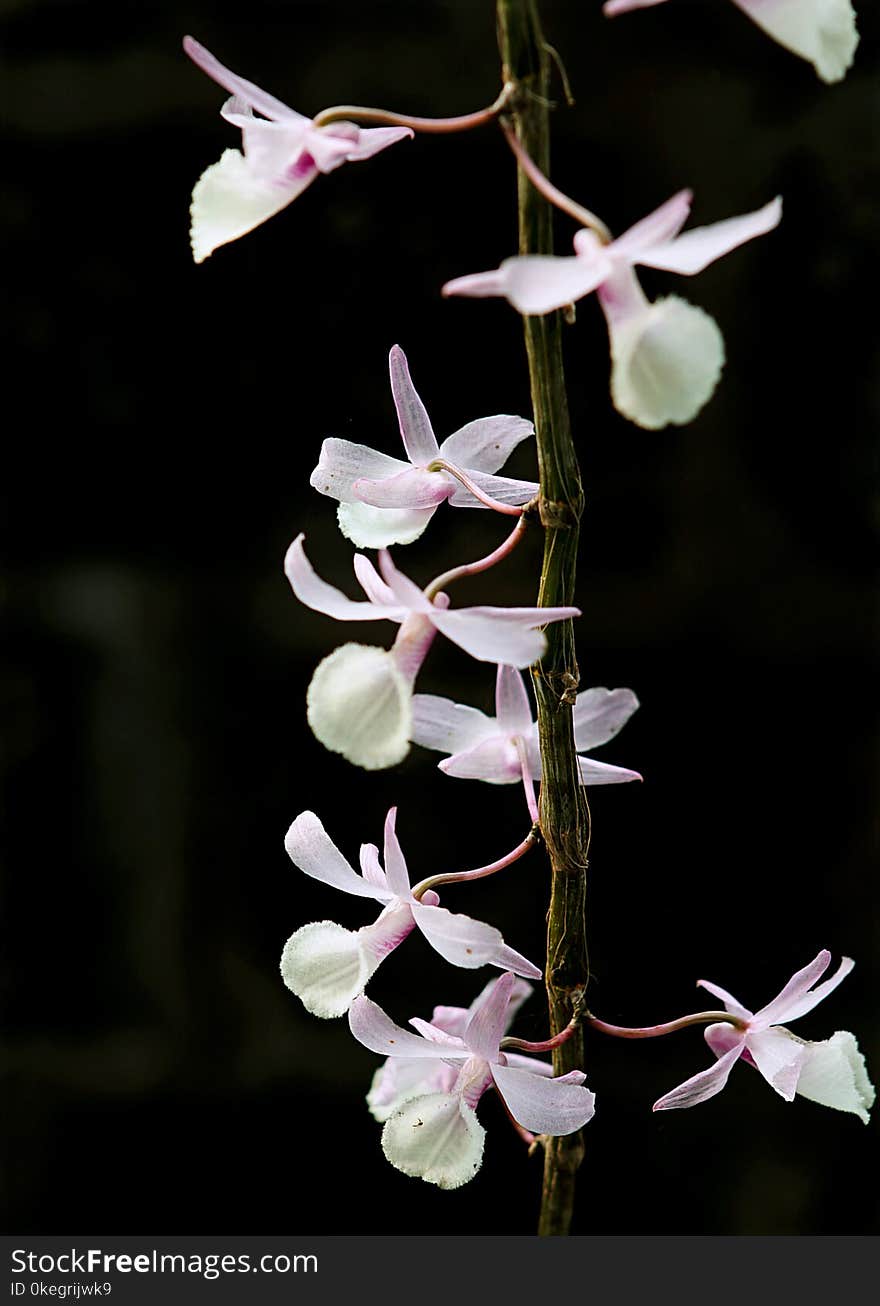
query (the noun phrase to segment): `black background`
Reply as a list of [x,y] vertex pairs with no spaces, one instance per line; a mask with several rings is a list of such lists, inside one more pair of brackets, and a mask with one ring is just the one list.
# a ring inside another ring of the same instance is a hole
[[[187,206],[195,177],[238,137],[217,115],[224,95],[180,53],[186,30],[242,74],[308,114],[342,101],[445,116],[489,104],[499,89],[491,3],[58,3],[8,0],[3,6],[6,478],[3,701],[8,1228],[23,1232],[531,1233],[541,1176],[490,1097],[479,1108],[488,1133],[484,1168],[468,1187],[446,1194],[390,1169],[363,1101],[376,1062],[339,1023],[310,1018],[276,973],[284,938],[309,919],[366,924],[371,906],[311,883],[286,860],[282,835],[299,810],[314,808],[347,854],[380,837],[386,807],[398,803],[400,839],[416,876],[493,859],[522,837],[520,792],[446,779],[421,749],[393,772],[366,774],[324,751],[305,726],[304,694],[316,662],[344,639],[391,640],[390,628],[342,627],[299,606],[280,572],[285,547],[303,529],[318,572],[351,592],[350,547],[336,531],[334,505],[307,487],[322,439],[333,434],[398,452],[386,356],[400,342],[441,437],[478,415],[530,412],[519,317],[503,301],[442,301],[443,280],[494,266],[516,248],[512,160],[496,130],[410,142],[316,182],[291,208],[197,268],[189,259]],[[646,433],[618,418],[609,404],[607,343],[599,306],[585,299],[566,341],[571,401],[588,498],[578,590],[583,684],[632,686],[643,707],[600,758],[641,770],[645,784],[591,790],[594,826],[590,913],[593,1009],[614,1022],[646,1024],[690,1010],[700,975],[760,1007],[822,947],[857,958],[855,974],[795,1031],[814,1039],[851,1028],[878,1076],[874,645],[877,181],[876,16],[861,4],[862,47],[846,81],[828,88],[727,3],[676,3],[607,23],[596,0],[544,3],[546,34],[563,56],[578,104],[554,114],[554,180],[619,231],[681,187],[695,188],[694,222],[716,221],[784,195],[783,225],[692,281],[645,273],[649,294],[680,293],[714,313],[725,335],[729,362],[715,398],[691,426]],[[590,1037],[586,1070],[597,1096],[574,1227],[576,1233],[864,1233],[877,1229],[877,1128],[799,1099],[789,1107],[743,1065],[720,1097],[695,1110],[651,1116],[650,1103],[708,1061],[699,1031],[637,1046]],[[500,925],[513,947],[541,957],[547,874],[536,856],[497,880],[446,892],[444,904]],[[467,1003],[490,975],[450,970],[416,935],[378,971],[369,992],[401,1022],[441,1001]],[[417,581],[494,546],[505,528],[489,514],[444,513],[397,560]],[[436,644],[418,686],[490,708],[492,671]],[[533,603],[539,544],[533,540],[504,568],[460,586],[455,602]],[[526,1038],[547,1034],[538,994],[516,1026]],[[512,475],[533,475],[528,446],[507,465]],[[559,217],[559,250],[567,251],[574,226]]]

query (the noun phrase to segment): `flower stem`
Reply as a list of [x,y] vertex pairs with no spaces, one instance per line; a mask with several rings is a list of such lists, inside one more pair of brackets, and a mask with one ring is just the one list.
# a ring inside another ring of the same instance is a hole
[[[568,1025],[588,977],[585,906],[590,819],[575,752],[571,710],[579,678],[571,620],[547,626],[547,652],[533,671],[542,759],[541,830],[549,854],[551,873],[546,979],[551,1031],[559,1033]],[[540,473],[540,516],[546,534],[539,600],[542,605],[570,604],[574,597],[579,526],[584,497],[569,420],[562,356],[562,318],[558,312],[524,319]],[[497,0],[497,21],[504,82],[514,82],[518,89],[510,115],[519,143],[544,176],[549,171],[549,54],[540,26],[536,0]],[[543,1195],[538,1233],[543,1236],[568,1234],[571,1225],[577,1171],[583,1157],[583,1137],[578,1133],[546,1140]],[[521,167],[518,176],[520,254],[552,254],[552,215],[548,204]],[[583,1067],[583,1034],[580,1028],[552,1053],[555,1075]]]
[[628,1039],[640,1039],[657,1037],[676,1032],[690,1026],[699,1024],[728,1023],[741,1030],[746,1028],[746,1021],[726,1011],[705,1011],[685,1016],[673,1021],[648,1027],[623,1027],[607,1023],[597,1018],[588,1012],[583,1013],[585,1020],[596,1029],[613,1036]]
[[523,171],[539,192],[550,202],[573,218],[582,225],[592,230],[604,245],[612,242],[612,234],[604,222],[589,210],[580,205],[555,187],[537,166],[524,148],[511,127],[502,121],[501,125],[505,136]]
[[511,533],[500,546],[488,555],[471,563],[463,564],[440,575],[425,588],[425,595],[430,601],[449,584],[458,579],[485,571],[498,563],[513,550],[524,534],[527,518],[524,510]]
[[462,469],[442,458],[437,457],[429,465],[427,470],[432,472],[445,471],[454,477],[480,502],[486,507],[506,515],[521,516],[524,510],[522,505],[507,504],[493,498],[480,489]]
[[419,900],[425,892],[443,884],[464,882],[481,878],[491,875],[513,863],[527,853],[538,842],[539,832],[534,824],[526,838],[509,853],[496,861],[470,871],[446,873],[427,878],[416,885],[412,891],[413,897]]
[[350,105],[333,106],[320,112],[313,120],[315,126],[320,127],[339,121],[357,121],[365,123],[408,127],[416,132],[440,134],[469,130],[489,122],[498,116],[510,102],[514,89],[513,84],[506,84],[490,107],[465,115],[447,118],[427,118],[404,115],[380,109]]

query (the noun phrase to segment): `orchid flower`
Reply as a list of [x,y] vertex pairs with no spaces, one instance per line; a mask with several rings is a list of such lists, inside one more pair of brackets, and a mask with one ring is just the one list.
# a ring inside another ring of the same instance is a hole
[[285,836],[285,848],[292,861],[308,875],[342,891],[381,902],[384,908],[375,922],[354,933],[330,920],[304,925],[289,938],[283,950],[280,969],[285,983],[311,1013],[328,1019],[344,1014],[383,960],[417,927],[435,950],[453,965],[471,969],[488,964],[531,978],[540,978],[541,970],[506,945],[498,929],[440,907],[438,894],[429,888],[418,899],[413,894],[405,860],[395,832],[396,808],[391,808],[384,824],[384,870],[376,847],[370,843],[360,846],[360,876],[330,839],[318,817],[308,810],[296,818]]
[[758,211],[679,234],[690,212],[692,192],[683,190],[611,243],[603,244],[587,226],[575,233],[573,257],[530,255],[507,258],[497,270],[454,279],[443,287],[444,295],[503,296],[523,314],[540,315],[560,308],[596,290],[608,324],[612,358],[611,391],[615,408],[638,425],[650,429],[690,422],[713,394],[724,362],[724,342],[716,322],[707,313],[674,295],[650,303],[633,272],[635,264],[691,276],[743,243],[775,228],[781,217],[781,201],[778,197]]
[[537,626],[579,615],[577,608],[507,608],[483,606],[448,611],[449,597],[439,593],[433,602],[394,566],[386,550],[379,552],[379,575],[365,555],[355,555],[354,570],[368,601],[353,601],[317,576],[304,554],[302,534],[289,546],[284,569],[295,595],[308,607],[338,620],[391,620],[402,627],[391,650],[351,643],[339,647],[318,665],[307,693],[307,717],[314,734],[329,749],[370,770],[395,765],[408,753],[412,718],[412,696],[415,677],[438,630],[477,660],[527,667],[543,654],[547,642]]
[[515,977],[506,972],[477,1001],[461,1036],[449,1034],[441,1027],[416,1018],[409,1022],[420,1032],[414,1034],[394,1024],[382,1009],[365,996],[354,1000],[348,1021],[355,1038],[370,1050],[393,1058],[420,1059],[455,1066],[458,1072],[451,1087],[412,1096],[388,1117],[383,1127],[382,1146],[386,1157],[398,1170],[450,1190],[471,1180],[481,1165],[485,1133],[474,1112],[483,1093],[494,1085],[514,1120],[527,1131],[555,1136],[573,1133],[589,1121],[594,1113],[594,1094],[584,1086],[585,1074],[576,1070],[554,1079],[551,1066],[501,1049]]
[[[510,666],[499,665],[496,678],[496,717],[490,717],[477,710],[438,696],[417,694],[413,698],[412,740],[416,743],[451,755],[438,764],[446,774],[498,784],[524,782],[529,799],[534,781],[541,781],[542,773],[537,721],[533,720],[529,697],[521,673]],[[580,752],[596,747],[614,737],[638,707],[638,700],[630,689],[591,688],[579,694],[573,712],[575,747]],[[642,779],[637,772],[579,756],[581,784],[610,784]]]
[[[453,1088],[458,1074],[458,1068],[455,1064],[416,1057],[389,1057],[375,1073],[366,1099],[371,1115],[382,1124],[412,1097],[438,1092],[448,1092]],[[435,1006],[430,1024],[448,1035],[463,1038],[468,1023],[475,1010],[486,998],[497,981],[492,980],[481,992],[469,1008]],[[520,978],[513,982],[509,995],[504,1030],[508,1030],[516,1013],[533,991],[532,986]]]
[[221,108],[221,117],[242,131],[244,152],[230,148],[201,175],[193,191],[191,211],[191,239],[194,261],[200,264],[218,247],[253,230],[300,195],[320,173],[329,173],[346,162],[365,160],[414,132],[408,127],[361,128],[350,122],[335,121],[321,127],[230,70],[191,37],[185,37],[184,50],[203,71],[232,95]]
[[[818,76],[828,84],[841,80],[851,65],[859,42],[855,13],[851,0],[733,0],[762,30],[786,49],[812,63]],[[607,0],[602,9],[606,16],[611,17],[630,11],[654,6],[666,0]]]
[[816,984],[831,963],[831,953],[823,949],[811,963],[795,974],[776,998],[756,1013],[750,1012],[726,991],[702,979],[698,983],[723,1002],[725,1009],[740,1022],[740,1026],[720,1022],[706,1026],[704,1035],[717,1060],[714,1066],[693,1076],[655,1102],[654,1111],[693,1106],[714,1096],[724,1088],[732,1067],[741,1058],[755,1068],[787,1102],[797,1094],[823,1105],[856,1114],[867,1124],[875,1093],[853,1034],[841,1030],[822,1042],[809,1042],[796,1037],[778,1023],[804,1016],[829,995],[852,970],[855,962],[845,957],[834,975],[820,984]]
[[[342,533],[359,547],[374,548],[410,543],[421,535],[439,505],[448,499],[453,507],[479,508],[489,506],[462,484],[461,473],[483,495],[503,504],[522,505],[538,494],[538,484],[493,475],[519,443],[535,432],[532,423],[520,417],[500,415],[472,421],[438,444],[426,410],[412,383],[404,351],[396,344],[390,351],[389,362],[392,392],[407,462],[343,439],[326,439],[309,483],[319,492],[339,501],[338,520]],[[453,466],[460,476],[434,466],[439,463]]]

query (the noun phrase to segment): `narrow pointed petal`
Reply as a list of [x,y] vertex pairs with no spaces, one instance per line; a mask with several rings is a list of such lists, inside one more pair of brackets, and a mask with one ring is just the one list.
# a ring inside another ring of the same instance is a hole
[[739,1043],[718,1059],[713,1066],[696,1074],[656,1101],[653,1107],[653,1111],[692,1107],[718,1094],[724,1087],[733,1066],[742,1054],[745,1043],[744,1034]]
[[423,1179],[444,1189],[454,1189],[469,1181],[480,1169],[486,1133],[471,1109],[464,1104],[459,1094],[453,1092],[427,1095],[410,1100],[386,1121],[382,1135],[382,1147],[387,1160],[405,1174]]
[[397,811],[396,807],[392,807],[387,813],[384,830],[385,871],[389,887],[398,897],[405,899],[410,895],[410,879],[406,863],[397,837],[395,828]]
[[496,952],[491,963],[501,969],[510,971],[519,976],[529,979],[539,980],[543,977],[541,970],[529,960],[504,943]]
[[389,900],[394,896],[388,885],[387,878],[380,862],[378,848],[372,844],[362,844],[359,853],[359,860],[363,879],[368,883],[383,891],[383,899]]
[[254,84],[239,76],[224,66],[204,47],[190,36],[185,36],[183,40],[184,51],[207,75],[231,94],[240,98],[247,104],[270,119],[306,122],[310,121]]
[[518,783],[522,777],[520,758],[515,745],[505,736],[499,734],[467,750],[456,753],[440,762],[439,769],[448,775],[458,778],[475,779],[494,784],[507,784]]
[[750,1022],[753,1013],[747,1009],[729,993],[721,987],[701,979],[696,984],[722,1001],[726,1009],[730,1014],[735,1015]]
[[323,441],[318,463],[310,477],[310,485],[320,493],[343,502],[358,501],[353,489],[354,482],[360,479],[382,479],[395,476],[408,469],[408,464],[360,444],[337,438],[328,438]]
[[347,930],[333,922],[326,921],[309,924],[296,931],[288,940],[282,953],[281,972],[286,986],[299,998],[310,1013],[323,1018],[333,1018],[343,1015],[362,991],[382,960],[366,947],[362,935]]
[[636,771],[597,761],[591,758],[579,757],[578,762],[580,777],[580,783],[586,786],[606,785],[638,781],[642,781],[643,777]]
[[373,508],[365,503],[341,503],[337,512],[337,518],[341,533],[358,547],[380,549],[395,545],[407,545],[420,537],[434,514],[435,508],[403,510]]
[[499,665],[496,674],[496,687],[495,696],[497,721],[502,733],[513,735],[525,735],[532,729],[533,721],[530,700],[520,671],[510,666]]
[[421,468],[411,467],[393,476],[380,479],[362,478],[355,482],[354,493],[359,500],[375,507],[397,509],[417,509],[434,508],[452,496],[456,487],[451,478],[443,472],[429,472]]
[[431,695],[415,694],[412,701],[412,717],[411,740],[424,747],[447,753],[453,753],[466,750],[493,736],[497,730],[496,722],[476,709],[456,703],[447,698]]
[[421,589],[395,567],[388,550],[381,550],[379,554],[379,568],[382,578],[389,587],[397,600],[408,612],[425,613],[434,613],[433,605],[425,597]]
[[498,415],[470,422],[448,437],[440,445],[440,455],[446,460],[471,472],[478,471],[491,474],[497,472],[504,464],[512,452],[521,442],[534,434],[533,423],[518,416]]
[[445,284],[442,293],[446,295],[461,295],[474,297],[503,296],[523,315],[541,315],[574,302],[595,289],[608,274],[611,268],[610,260],[603,254],[594,258],[584,258],[579,255],[563,257],[536,255],[516,256],[505,260],[496,271],[457,278]]
[[318,665],[307,692],[307,719],[314,734],[325,747],[367,770],[383,769],[398,764],[408,753],[411,724],[411,683],[400,671],[391,652],[375,647],[349,643],[338,648]]
[[432,619],[438,630],[478,660],[505,664],[521,668],[529,666],[542,655],[546,647],[545,637],[536,627],[550,622],[580,615],[580,611],[574,608],[510,609],[491,607],[475,607],[457,611],[435,612]]
[[828,84],[842,79],[852,64],[859,41],[854,8],[850,0],[734,0],[738,7],[772,38],[793,53],[812,63],[819,77]]
[[584,1126],[593,1116],[595,1109],[595,1095],[581,1084],[546,1077],[542,1074],[510,1066],[492,1065],[491,1072],[499,1092],[518,1123],[535,1133],[562,1136],[572,1133]]
[[786,1101],[793,1101],[804,1057],[804,1043],[784,1029],[775,1027],[760,1031],[750,1031],[747,1036],[747,1048],[759,1072]]
[[381,605],[394,606],[397,602],[394,592],[386,584],[382,579],[371,560],[362,554],[355,554],[353,561],[353,567],[357,580],[370,602]]
[[427,412],[412,382],[405,354],[399,346],[395,345],[390,352],[389,361],[392,394],[397,412],[401,436],[410,462],[416,466],[424,466],[438,455],[439,447]]
[[608,17],[613,17],[626,12],[654,6],[667,1],[665,0],[607,0],[603,7],[603,14]]
[[782,202],[779,196],[758,211],[691,230],[673,240],[650,246],[638,254],[635,261],[643,265],[686,275],[694,275],[742,244],[772,230],[779,224],[782,214]]
[[593,687],[579,693],[573,711],[573,720],[575,744],[577,752],[586,752],[607,742],[615,736],[638,708],[639,702],[636,696],[630,689],[622,688],[611,690],[601,687]]
[[[844,957],[834,975],[799,998],[793,998],[783,1004],[781,1011],[776,1006],[778,999],[770,1006],[774,1009],[773,1023],[784,1021],[789,1022],[808,1013],[835,989],[852,970],[855,964],[852,959]],[[767,1008],[756,1014],[763,1023],[767,1018]]]
[[858,1115],[866,1125],[869,1121],[869,1112],[875,1101],[875,1089],[868,1077],[864,1059],[852,1034],[846,1031],[838,1031],[827,1040],[804,1044],[804,1056],[796,1090],[797,1094],[817,1103]]
[[459,1053],[464,1050],[463,1040],[460,1036],[454,1035],[430,1022],[414,1016],[409,1022],[421,1035],[436,1045],[439,1049],[448,1048]]
[[[821,998],[814,1000],[816,991],[809,992],[831,964],[831,953],[824,948],[810,963],[792,976],[777,997],[755,1014],[754,1024],[760,1028],[794,1019],[793,1011],[802,1014],[812,1009]],[[850,959],[844,959],[834,979],[833,988],[848,974],[854,964]],[[824,984],[822,996],[830,990]],[[805,999],[810,1005],[801,1007]]]
[[284,842],[285,849],[296,866],[306,874],[343,892],[384,902],[389,901],[394,895],[377,882],[370,883],[357,874],[330,838],[318,817],[312,811],[305,811],[296,818],[288,829]]
[[[468,468],[464,469],[475,486],[485,494],[503,503],[518,506],[528,502],[538,494],[539,487],[538,483],[493,475]],[[451,507],[483,508],[487,507],[478,499],[460,482],[456,482],[454,491],[449,500]]]
[[359,128],[356,140],[351,144],[346,157],[348,161],[363,161],[369,159],[398,141],[415,137],[413,130],[407,127],[393,127]]
[[467,1060],[470,1055],[466,1047],[456,1050],[436,1043],[395,1024],[379,1006],[363,995],[352,1003],[349,1012],[349,1025],[354,1038],[368,1049],[385,1056],[415,1058]]
[[402,621],[407,610],[398,602],[394,606],[377,603],[350,600],[339,590],[318,577],[305,555],[303,545],[304,535],[300,534],[289,547],[284,562],[285,573],[296,597],[311,609],[339,620],[377,620],[386,619]]
[[285,207],[303,191],[318,175],[317,169],[304,168],[295,178],[280,182],[255,173],[242,153],[235,149],[226,149],[218,162],[204,170],[193,190],[190,212],[191,219],[190,238],[194,261],[200,264],[217,248],[248,233]]
[[615,258],[633,262],[640,261],[641,252],[654,245],[671,240],[678,234],[689,216],[693,197],[692,190],[682,189],[650,214],[636,223],[613,242],[611,249]]
[[516,977],[509,972],[500,976],[483,994],[470,1015],[463,1039],[472,1052],[486,1061],[492,1062],[498,1059],[500,1041],[508,1026],[508,1007]]

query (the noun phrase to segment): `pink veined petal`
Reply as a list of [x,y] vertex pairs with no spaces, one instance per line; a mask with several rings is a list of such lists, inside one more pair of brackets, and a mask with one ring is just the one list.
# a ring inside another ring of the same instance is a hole
[[542,656],[547,642],[537,627],[550,622],[580,615],[580,610],[573,608],[518,608],[474,607],[455,611],[433,613],[432,619],[437,629],[453,642],[478,660],[525,668]]
[[756,1031],[750,1031],[747,1035],[747,1047],[756,1067],[768,1083],[787,1101],[793,1100],[805,1054],[805,1044],[781,1027]]
[[424,466],[439,455],[439,447],[428,414],[412,382],[405,354],[396,344],[390,351],[389,364],[392,393],[398,417],[401,436],[410,462],[416,466]]
[[500,1041],[508,1026],[508,1006],[516,977],[509,971],[502,975],[486,990],[470,1015],[463,1037],[464,1041],[474,1054],[489,1062],[497,1061]]
[[729,1013],[748,1021],[752,1020],[752,1012],[747,1009],[736,999],[724,989],[710,982],[701,979],[697,981],[697,986],[701,987],[722,1001],[726,1009]]
[[613,17],[626,12],[651,7],[667,1],[665,0],[607,0],[603,7],[603,14],[608,17]]
[[437,1059],[467,1060],[469,1053],[466,1048],[456,1051],[446,1046],[440,1047],[434,1042],[412,1033],[395,1024],[380,1007],[364,995],[355,999],[349,1010],[349,1023],[352,1034],[361,1044],[370,1050],[386,1056]]
[[395,895],[389,890],[376,883],[370,883],[357,874],[330,838],[318,817],[313,812],[307,811],[300,814],[290,826],[285,837],[285,848],[292,861],[309,876],[347,893],[387,903]]
[[310,485],[320,493],[343,502],[358,501],[353,488],[355,481],[362,479],[384,479],[395,476],[408,469],[408,464],[365,446],[341,439],[329,438],[323,441],[319,461],[310,477]]
[[413,138],[414,134],[413,130],[407,127],[396,127],[359,128],[357,138],[351,143],[347,156],[348,161],[363,161],[370,158],[398,141],[409,138]]
[[415,694],[412,701],[412,719],[411,740],[424,747],[447,753],[453,753],[465,750],[494,736],[497,731],[496,722],[478,710],[439,696]]
[[[741,1047],[743,1031],[726,1022],[719,1022],[708,1026],[704,1030],[704,1038],[718,1059],[735,1047]],[[746,1047],[742,1052],[742,1058],[750,1064],[754,1063]]]
[[492,474],[498,471],[513,451],[521,442],[534,434],[533,423],[517,416],[497,415],[470,422],[448,437],[440,445],[439,454],[445,459],[471,472],[476,471]]
[[[542,1061],[536,1057],[507,1051],[504,1055],[508,1066],[526,1071],[534,1075],[538,1075],[545,1078],[553,1078],[553,1068],[551,1063]],[[570,1075],[576,1075],[580,1078],[560,1077],[560,1080],[575,1083],[582,1083],[585,1078],[582,1072],[569,1072]]]
[[432,947],[451,964],[465,968],[475,968],[493,962],[496,953],[503,944],[503,938],[497,929],[464,915],[456,914],[438,906],[426,906],[422,903],[413,902],[412,909],[416,924]]
[[399,898],[408,898],[410,894],[410,879],[404,857],[395,830],[397,809],[393,806],[387,813],[384,830],[385,871],[389,887]]
[[184,51],[206,74],[234,96],[239,97],[254,109],[270,119],[308,122],[310,121],[254,84],[240,77],[224,66],[204,47],[190,36],[185,36],[183,40]]
[[580,1083],[574,1083],[569,1077],[547,1078],[542,1074],[510,1066],[492,1065],[490,1069],[498,1090],[517,1122],[535,1133],[557,1136],[567,1135],[581,1128],[592,1118],[595,1110],[595,1095]]
[[[473,470],[469,468],[463,468],[476,487],[489,496],[505,504],[521,505],[526,503],[537,495],[539,488],[538,483],[499,476]],[[449,500],[451,507],[485,508],[487,506],[478,499],[460,482],[456,481],[454,491]]]
[[542,976],[540,969],[522,955],[504,943],[496,952],[491,963],[501,969],[511,971],[515,974],[530,979],[540,980]]
[[510,666],[499,665],[497,670],[495,698],[497,719],[501,732],[506,735],[525,735],[532,729],[533,721],[530,700],[520,671]]
[[451,497],[455,491],[455,482],[444,472],[433,472],[413,467],[387,478],[378,479],[360,478],[354,483],[353,491],[357,499],[374,507],[401,509],[416,509],[433,508]]
[[350,600],[340,591],[318,577],[305,555],[303,545],[304,535],[300,534],[290,546],[285,557],[284,570],[293,591],[299,600],[311,609],[338,620],[361,620],[370,621],[386,619],[402,623],[407,610],[399,602],[395,605]]
[[461,277],[448,282],[443,288],[443,295],[464,295],[480,297],[503,294],[520,313],[528,315],[542,315],[576,301],[595,289],[609,273],[612,263],[603,253],[601,257],[585,258],[579,255],[562,257],[538,255],[515,256],[504,260],[497,271]]
[[391,894],[385,873],[380,862],[378,848],[372,844],[362,844],[359,853],[359,858],[362,876],[367,883],[375,886],[383,891]]
[[510,784],[519,782],[522,775],[520,759],[516,747],[506,736],[497,735],[468,750],[457,752],[439,763],[439,769],[445,774],[458,778],[479,780],[495,784]]
[[611,690],[595,686],[579,693],[572,713],[575,744],[577,752],[586,752],[607,742],[615,736],[640,705],[637,698],[631,690],[623,688]]
[[830,953],[824,949],[811,964],[796,974],[773,1001],[756,1013],[753,1024],[759,1022],[762,1028],[768,1025],[791,1021],[809,1012],[842,982],[855,966],[851,958],[843,958],[838,969],[832,977],[815,987],[811,987],[827,968],[831,959]]
[[579,757],[578,762],[580,777],[580,783],[586,786],[606,785],[638,781],[642,781],[643,777],[636,771],[597,761],[591,758]]
[[682,189],[650,214],[633,225],[611,244],[610,250],[613,258],[630,262],[640,261],[642,252],[658,243],[668,241],[677,235],[689,216],[693,195],[690,189]]
[[714,1096],[722,1090],[726,1083],[733,1066],[740,1057],[745,1045],[744,1034],[739,1043],[718,1059],[713,1066],[696,1074],[656,1101],[653,1106],[653,1111],[692,1107]]
[[379,552],[379,569],[383,579],[395,596],[397,602],[405,606],[408,612],[430,614],[433,621],[434,606],[425,597],[423,591],[395,567],[387,548]]
[[409,1022],[421,1035],[440,1048],[449,1048],[458,1053],[468,1051],[462,1037],[453,1034],[432,1022],[426,1021],[415,1016]]
[[397,604],[397,600],[393,592],[381,578],[372,562],[364,554],[355,554],[353,561],[353,567],[358,581],[371,603],[382,605],[392,606]]
[[685,275],[695,274],[744,243],[774,229],[781,222],[782,202],[779,196],[759,210],[692,230],[670,241],[654,244],[635,255],[635,261],[643,265]]

